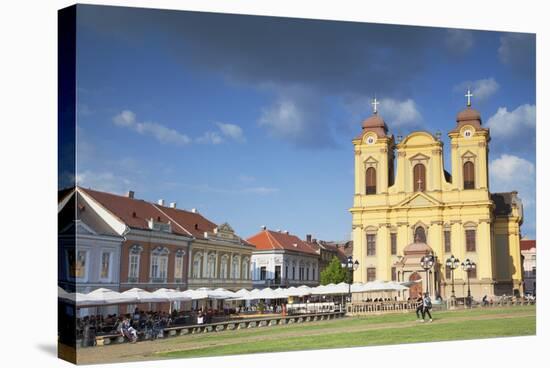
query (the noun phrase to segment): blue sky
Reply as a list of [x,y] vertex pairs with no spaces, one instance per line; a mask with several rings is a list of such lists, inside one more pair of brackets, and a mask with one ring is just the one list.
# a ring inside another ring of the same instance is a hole
[[473,106],[481,112],[484,126],[491,127],[490,160],[490,186],[492,192],[518,190],[524,203],[525,217],[522,234],[535,238],[535,35],[526,34],[266,17],[78,5],[77,20],[78,181],[83,186],[119,193],[134,190],[138,198],[154,201],[160,198],[186,209],[195,208],[216,223],[229,222],[242,237],[253,235],[263,224],[272,229],[286,230],[304,237],[307,232],[323,240],[342,240],[350,238],[353,188],[353,148],[350,140],[360,132],[361,121],[371,114],[370,100],[375,93],[381,102],[379,110],[394,135],[404,135],[418,129],[443,132],[447,164],[449,149],[446,133],[454,127],[456,113],[465,107],[465,88],[473,88]]

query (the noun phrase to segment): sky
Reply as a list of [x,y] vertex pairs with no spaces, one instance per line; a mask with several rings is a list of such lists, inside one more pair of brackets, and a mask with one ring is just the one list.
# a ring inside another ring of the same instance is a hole
[[446,170],[451,171],[449,164],[450,145],[446,133],[454,128],[456,114],[466,107],[465,92],[470,85],[473,95],[472,106],[481,112],[484,127],[490,127],[490,192],[518,190],[526,212],[521,234],[535,239],[535,177],[536,159],[535,136],[535,34],[527,34],[393,25],[83,5],[77,5],[77,182],[82,186],[122,194],[133,189],[137,198],[153,201],[177,202],[178,208],[195,208],[214,223],[228,222],[242,238],[258,233],[261,226],[288,231],[304,238],[306,233],[323,240],[350,240],[354,176],[354,154],[351,139],[361,132],[361,122],[372,114],[371,97],[376,96],[381,103],[377,108],[395,137],[419,130],[443,133]]

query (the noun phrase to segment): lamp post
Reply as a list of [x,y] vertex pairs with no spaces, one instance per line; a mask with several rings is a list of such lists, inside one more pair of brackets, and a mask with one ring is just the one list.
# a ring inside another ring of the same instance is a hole
[[462,268],[467,274],[467,298],[468,306],[471,306],[471,298],[470,279],[470,271],[475,269],[476,267],[476,263],[471,261],[467,258],[465,261],[461,263]]
[[353,260],[352,256],[348,256],[347,260],[346,261],[341,263],[342,268],[346,269],[348,273],[348,282],[349,280],[348,286],[348,290],[349,300],[351,303],[351,272],[357,270],[359,266],[359,264],[358,260],[353,261]]
[[435,258],[433,254],[430,253],[422,257],[420,261],[420,264],[422,267],[426,272],[426,293],[429,294],[429,271],[433,266],[435,262]]
[[454,257],[454,255],[450,255],[452,256],[446,260],[446,266],[451,270],[452,288],[451,294],[451,298],[454,302],[455,297],[454,278],[454,270],[458,267],[460,263],[459,259]]

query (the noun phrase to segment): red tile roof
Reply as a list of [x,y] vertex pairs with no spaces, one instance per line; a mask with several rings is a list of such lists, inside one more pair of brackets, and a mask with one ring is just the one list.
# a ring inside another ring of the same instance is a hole
[[88,189],[80,188],[83,192],[87,194],[124,223],[131,228],[146,230],[150,230],[148,220],[152,218],[156,221],[167,224],[171,223],[172,233],[188,236],[192,235],[197,238],[204,238],[204,232],[212,232],[218,226],[201,215],[201,214],[174,208],[162,206],[139,199]]
[[296,236],[288,233],[269,230],[263,230],[260,232],[246,240],[253,245],[259,250],[286,250],[314,255],[318,255],[315,249],[307,243]]
[[523,250],[529,250],[533,248],[536,248],[536,240],[520,240],[520,249]]

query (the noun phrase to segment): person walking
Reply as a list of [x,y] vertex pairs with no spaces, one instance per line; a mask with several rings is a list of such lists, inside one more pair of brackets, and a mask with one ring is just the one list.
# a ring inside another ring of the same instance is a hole
[[421,323],[425,321],[425,315],[427,314],[429,317],[429,322],[433,322],[432,317],[430,311],[432,307],[432,303],[428,293],[424,293],[424,297],[422,300],[422,319]]
[[[419,294],[416,300],[416,311],[417,321],[419,322],[424,320],[423,303],[423,301],[422,294]],[[422,314],[422,318],[421,320],[420,314]]]

